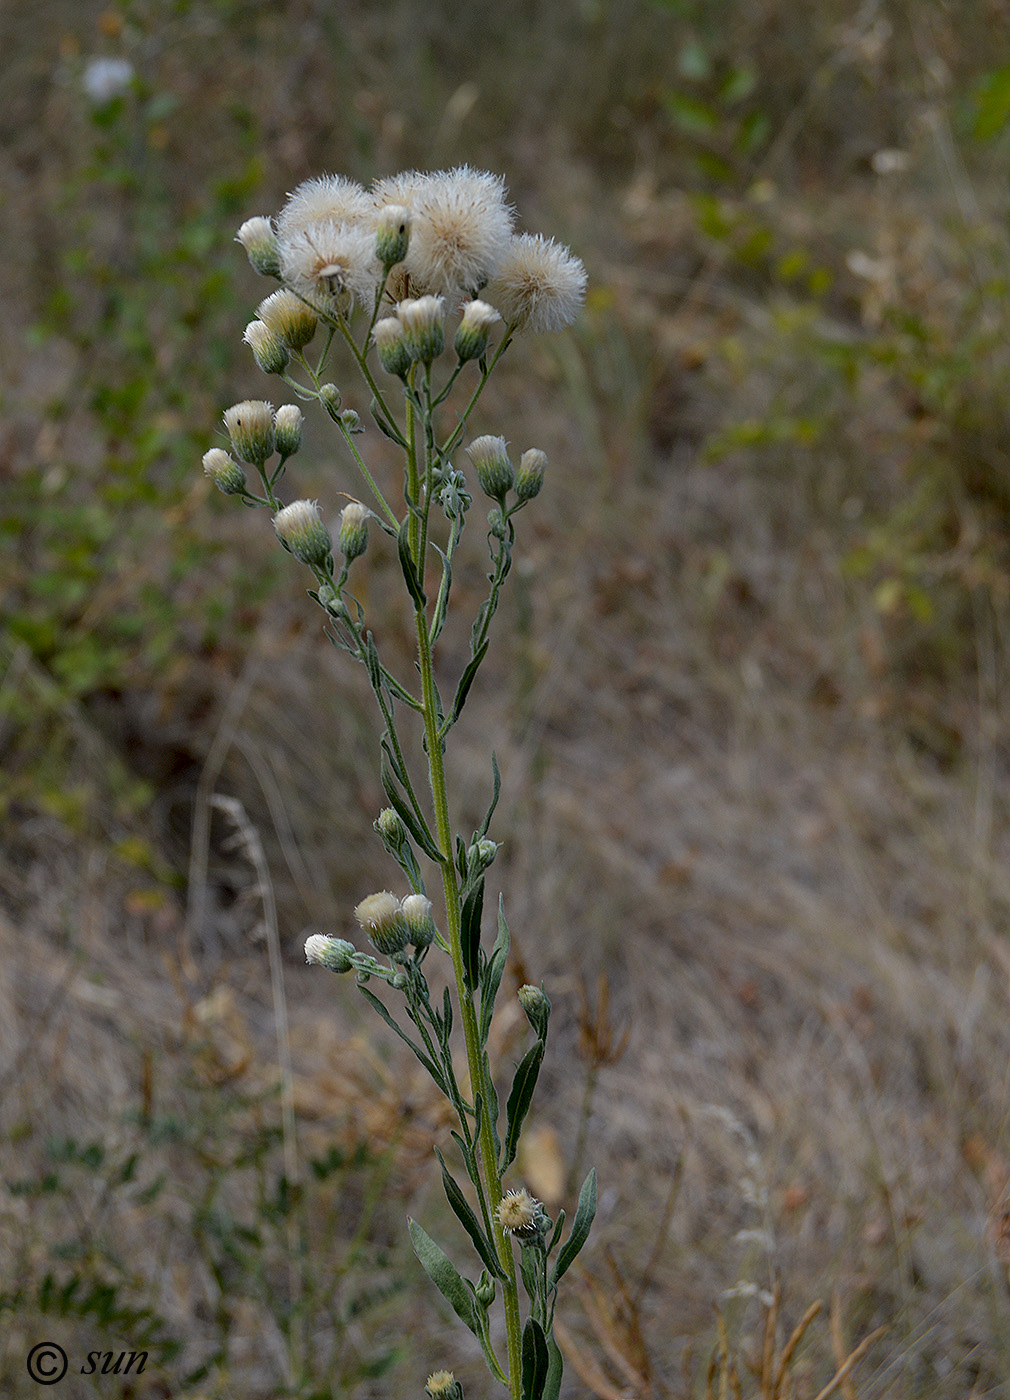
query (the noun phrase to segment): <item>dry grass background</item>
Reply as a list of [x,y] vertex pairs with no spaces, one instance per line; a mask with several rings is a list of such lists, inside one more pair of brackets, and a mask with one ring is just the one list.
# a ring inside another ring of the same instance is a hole
[[[788,1369],[794,1395],[816,1395],[859,1339],[887,1327],[836,1393],[860,1398],[1010,1396],[1010,1295],[1007,1284],[1010,838],[1006,733],[1006,144],[972,142],[957,115],[988,70],[1007,19],[1000,5],[566,5],[452,14],[445,7],[124,3],[104,7],[53,3],[5,11],[4,506],[3,748],[0,1279],[3,1394],[35,1394],[23,1371],[29,1345],[52,1334],[72,1352],[140,1344],[148,1306],[183,1353],[159,1353],[153,1378],[65,1382],[61,1395],[409,1395],[445,1359],[481,1395],[478,1363],[446,1322],[404,1247],[404,1215],[439,1216],[430,1145],[446,1132],[436,1103],[341,983],[299,965],[305,930],[346,931],[352,902],[389,879],[369,827],[382,803],[367,696],[343,657],[326,647],[298,579],[278,565],[262,518],[212,500],[197,466],[225,404],[264,389],[237,347],[258,286],[229,242],[240,217],[270,209],[304,175],[331,168],[360,176],[464,160],[504,172],[526,223],[568,239],[590,267],[590,306],[573,336],[514,349],[480,427],[549,452],[549,486],[519,540],[519,567],[451,760],[465,827],[484,807],[492,745],[503,770],[499,871],[523,979],[547,979],[556,1027],[522,1169],[553,1210],[579,1164],[600,1170],[601,1215],[565,1320],[570,1396],[701,1396],[712,1351],[735,1355],[745,1396],[775,1393],[760,1372],[770,1297],[779,1347],[815,1299],[825,1301]],[[267,851],[280,922],[304,1191],[303,1281],[290,1275],[291,1214],[279,1205],[278,1043],[257,875],[220,810],[212,814],[202,927],[185,919],[194,807],[212,791],[236,798]],[[664,103],[689,39],[722,64],[752,62],[769,138],[742,157],[728,100],[704,138],[675,125]],[[111,153],[79,93],[83,61],[104,52],[128,54],[148,88],[113,124]],[[284,1390],[283,1301],[299,1291],[311,1321],[316,1389]],[[347,477],[316,424],[293,477],[335,510]],[[364,561],[368,602],[390,647],[401,645],[390,561],[377,546]],[[89,575],[65,537],[92,498],[109,519]],[[699,204],[698,144],[727,152],[716,229]],[[799,246],[833,274],[828,292],[803,291],[776,260]],[[80,679],[90,636],[121,649],[115,673]],[[87,580],[45,608],[30,580],[46,569]],[[80,1305],[93,1281],[106,1280],[121,1310]],[[461,597],[480,595],[477,550],[457,572]],[[102,390],[133,375],[135,398],[110,410]],[[907,171],[875,174],[875,151],[905,151]],[[505,1015],[500,1053],[520,1043]],[[392,1371],[367,1374],[390,1345]]]

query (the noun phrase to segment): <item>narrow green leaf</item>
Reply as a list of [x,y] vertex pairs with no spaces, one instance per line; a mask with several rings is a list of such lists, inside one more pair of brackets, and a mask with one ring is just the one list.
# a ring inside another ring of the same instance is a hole
[[550,1359],[546,1340],[543,1329],[536,1319],[529,1317],[524,1327],[522,1339],[521,1400],[542,1400],[550,1363]]
[[499,895],[498,928],[498,935],[490,956],[483,969],[481,978],[480,1037],[482,1044],[486,1044],[496,998],[507,961],[510,944],[510,936],[508,926],[504,918],[502,900]]
[[390,1014],[380,999],[363,986],[359,985],[358,990],[380,1016],[409,1047],[443,1093],[450,1096],[442,1071],[430,1058],[404,1031]]
[[410,549],[409,530],[411,517],[409,513],[401,524],[397,538],[398,551],[401,567],[408,590],[416,608],[423,609],[426,605],[426,595],[417,573]]
[[406,441],[400,433],[390,425],[390,421],[383,412],[377,400],[373,397],[370,404],[370,411],[374,421],[382,433],[401,448],[406,448]]
[[497,1258],[496,1253],[458,1184],[450,1174],[441,1153],[436,1146],[435,1150],[441,1166],[443,1185],[447,1199],[453,1211],[471,1240],[482,1262],[489,1272],[501,1282],[506,1282],[506,1276]]
[[506,1107],[506,1135],[500,1169],[502,1173],[515,1158],[524,1119],[531,1103],[545,1048],[543,1040],[538,1040],[526,1053],[516,1070]]
[[485,1047],[483,1054],[484,1079],[487,1086],[487,1098],[482,1110],[486,1113],[493,1140],[496,1157],[500,1156],[501,1146],[498,1130],[499,1104],[497,1092],[491,1072],[489,1053]]
[[480,957],[480,940],[483,905],[484,881],[483,875],[467,894],[463,904],[461,919],[461,948],[465,975],[469,990],[473,992],[478,986]]
[[453,724],[458,719],[466,700],[469,691],[480,665],[483,660],[488,648],[488,642],[485,641],[480,647],[466,667],[461,676],[453,703],[450,717]]
[[480,1335],[479,1321],[474,1300],[466,1288],[464,1280],[446,1255],[415,1220],[408,1218],[408,1227],[414,1251],[429,1277],[449,1303],[460,1319],[476,1337]]
[[443,566],[443,575],[436,603],[436,609],[430,625],[429,636],[429,641],[432,646],[441,632],[447,614],[452,578],[452,572],[450,560],[444,551],[436,544],[434,547],[442,560]]
[[561,1249],[551,1274],[551,1285],[555,1286],[574,1261],[588,1238],[597,1208],[597,1183],[595,1169],[591,1169],[584,1182],[580,1192],[578,1207],[569,1238]]
[[549,1365],[541,1400],[558,1400],[559,1396],[563,1372],[563,1358],[552,1331],[547,1338],[547,1342],[549,1357]]
[[383,788],[391,804],[403,821],[408,831],[416,843],[430,859],[441,863],[442,857],[432,836],[426,825],[422,824],[413,808],[405,799],[398,788],[392,772],[387,754],[384,747],[380,765],[380,777]]
[[483,839],[487,835],[492,817],[499,799],[501,784],[500,772],[497,763],[496,756],[492,750],[491,760],[493,773],[493,791],[491,801],[482,824],[476,835],[477,840]]

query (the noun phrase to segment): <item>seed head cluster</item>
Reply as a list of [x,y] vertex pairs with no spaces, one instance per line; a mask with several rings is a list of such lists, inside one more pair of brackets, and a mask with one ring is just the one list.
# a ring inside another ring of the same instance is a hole
[[[256,270],[278,277],[307,310],[328,317],[349,314],[355,303],[373,312],[380,292],[388,305],[441,297],[448,313],[460,312],[479,295],[488,309],[469,314],[458,350],[463,360],[483,354],[487,333],[498,316],[511,330],[554,331],[572,323],[585,297],[586,273],[581,261],[552,239],[514,231],[515,214],[501,176],[463,166],[435,172],[407,171],[375,181],[370,190],[340,174],[309,178],[296,188],[272,221],[262,216],[245,221],[238,236]],[[260,317],[292,350],[294,337],[260,310]]]

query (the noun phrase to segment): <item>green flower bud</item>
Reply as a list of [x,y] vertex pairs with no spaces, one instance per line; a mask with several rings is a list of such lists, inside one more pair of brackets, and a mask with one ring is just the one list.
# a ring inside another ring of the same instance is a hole
[[496,1290],[495,1281],[484,1268],[475,1287],[475,1293],[477,1300],[486,1310],[493,1304]]
[[518,989],[518,998],[530,1024],[539,1039],[546,1039],[548,1022],[551,1008],[551,1004],[542,987],[526,984]]
[[248,324],[242,338],[251,348],[258,367],[268,374],[281,374],[287,367],[290,357],[288,349],[282,340],[262,321],[254,320]]
[[547,462],[547,455],[539,449],[531,448],[522,454],[515,480],[515,492],[518,499],[523,502],[531,500],[537,496],[542,488]]
[[328,532],[320,516],[316,503],[305,500],[298,500],[281,509],[274,518],[274,528],[283,545],[303,563],[320,568],[325,568],[332,553],[332,543]]
[[244,222],[238,230],[237,239],[244,248],[253,268],[262,275],[280,277],[280,264],[277,238],[270,220],[263,216],[257,216]]
[[298,451],[301,445],[304,416],[298,405],[286,404],[278,409],[275,416],[275,443],[277,452],[284,457],[290,457]]
[[384,808],[379,814],[374,826],[387,848],[394,851],[400,849],[407,837],[406,829],[400,817],[392,808]]
[[444,330],[444,299],[440,296],[427,295],[418,299],[401,301],[397,306],[397,315],[403,330],[404,341],[412,359],[428,365],[443,352],[445,343]]
[[412,215],[410,210],[404,206],[396,205],[386,205],[380,211],[377,219],[375,253],[385,272],[405,258],[408,248]]
[[489,534],[503,541],[507,538],[507,525],[503,511],[499,506],[494,506],[488,513],[487,521]]
[[435,924],[432,915],[431,901],[423,894],[415,893],[406,897],[402,902],[401,908],[410,932],[410,942],[418,950],[428,947],[433,940],[435,933]]
[[377,322],[372,331],[372,339],[376,347],[380,364],[387,373],[401,378],[407,374],[413,359],[405,340],[403,326],[397,317],[387,317]]
[[356,410],[352,409],[342,410],[339,416],[341,424],[346,432],[350,434],[359,434],[364,432],[364,428],[361,426],[359,416]]
[[403,950],[409,941],[410,933],[399,902],[393,894],[386,890],[369,896],[354,909],[355,917],[367,934],[370,942],[381,953],[388,956]]
[[499,848],[497,843],[485,838],[467,848],[467,866],[468,872],[471,877],[486,870],[493,862]]
[[319,399],[328,414],[335,422],[339,420],[342,400],[336,385],[332,383],[322,385],[319,391]]
[[353,966],[352,958],[356,951],[353,945],[346,940],[333,938],[319,934],[315,934],[306,939],[304,947],[307,962],[323,966],[337,973],[349,972]]
[[230,438],[233,452],[243,461],[262,466],[275,450],[274,421],[272,405],[264,401],[244,401],[229,408],[224,415],[224,422]]
[[338,541],[340,549],[349,564],[356,558],[364,554],[368,543],[368,522],[371,512],[361,502],[353,501],[344,507],[341,513]]
[[261,302],[257,309],[257,315],[291,351],[301,351],[312,341],[318,323],[316,315],[303,300],[287,288],[282,288]]
[[246,480],[244,471],[223,449],[215,448],[205,453],[202,460],[204,473],[225,495],[242,494],[246,488]]
[[499,436],[485,435],[474,440],[466,450],[474,466],[479,484],[485,494],[499,503],[503,502],[514,481],[514,471],[508,455],[506,440]]
[[497,310],[485,302],[476,299],[467,303],[454,339],[454,348],[461,362],[482,358],[486,351],[491,326],[501,318]]

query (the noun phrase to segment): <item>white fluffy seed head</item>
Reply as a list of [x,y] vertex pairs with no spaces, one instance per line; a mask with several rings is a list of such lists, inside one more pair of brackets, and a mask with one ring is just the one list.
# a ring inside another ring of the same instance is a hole
[[485,297],[498,309],[505,323],[535,332],[557,331],[571,324],[579,313],[585,298],[587,275],[582,262],[565,247],[541,235],[521,234],[513,237],[493,279],[486,290]]

